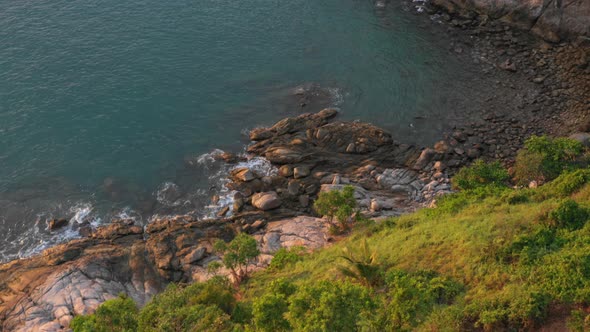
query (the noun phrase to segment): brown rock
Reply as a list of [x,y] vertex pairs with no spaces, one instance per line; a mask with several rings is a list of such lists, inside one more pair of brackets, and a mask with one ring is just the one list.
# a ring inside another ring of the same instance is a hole
[[245,182],[249,182],[259,177],[258,176],[258,175],[249,169],[247,168],[237,168],[239,169],[235,169],[230,172],[230,177],[234,179],[235,180]]
[[293,175],[293,167],[289,165],[284,165],[279,168],[279,175],[285,177],[289,177]]
[[269,192],[266,192],[254,194],[252,197],[252,205],[258,209],[265,211],[275,209],[279,207],[282,203],[277,193],[273,191]]
[[273,135],[271,131],[265,128],[257,128],[251,131],[249,136],[251,141],[260,141],[271,138]]
[[70,222],[66,219],[64,218],[61,218],[57,219],[51,219],[48,223],[48,229],[51,231],[61,228],[67,225]]
[[309,176],[310,172],[309,168],[305,166],[294,167],[294,178],[296,179],[303,178]]
[[436,154],[436,151],[432,149],[428,148],[427,148],[422,151],[413,168],[417,170],[423,169],[425,167],[430,163]]

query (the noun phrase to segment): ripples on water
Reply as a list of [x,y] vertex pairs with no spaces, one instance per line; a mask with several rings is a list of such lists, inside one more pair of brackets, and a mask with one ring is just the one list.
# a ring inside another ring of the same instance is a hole
[[[246,143],[241,130],[271,123],[281,118],[337,104],[344,118],[376,122],[405,142],[430,143],[455,114],[451,95],[462,69],[439,45],[440,36],[420,26],[425,20],[410,13],[420,2],[408,5],[360,0],[229,1],[145,0],[88,2],[79,0],[27,1],[1,1],[0,13],[0,231],[6,235],[0,246],[0,261],[32,254],[51,244],[76,235],[78,223],[96,225],[114,218],[132,218],[142,225],[153,215],[189,212],[205,215],[215,210],[208,201],[213,193],[227,194],[219,182],[221,165],[188,162],[217,148],[239,152]],[[46,230],[46,220],[58,217],[72,219],[67,229],[53,233]],[[297,85],[315,89],[308,97],[295,94]]]

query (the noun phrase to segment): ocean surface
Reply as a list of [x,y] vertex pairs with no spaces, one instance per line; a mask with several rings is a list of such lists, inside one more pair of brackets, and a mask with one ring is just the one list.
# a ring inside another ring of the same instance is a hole
[[[204,217],[216,209],[209,204],[212,194],[223,192],[222,178],[226,169],[210,157],[215,148],[239,153],[247,143],[246,129],[271,124],[280,118],[337,106],[343,119],[373,122],[388,130],[400,141],[419,144],[431,144],[456,115],[451,94],[456,93],[465,69],[440,42],[444,38],[419,11],[419,3],[397,1],[379,2],[360,0],[259,0],[239,1],[139,0],[65,1],[18,0],[0,2],[0,234],[0,262],[25,256],[76,235],[79,225],[99,225],[115,217],[131,218],[145,225],[154,214],[193,213]],[[70,220],[70,226],[58,231],[48,231],[46,221],[62,217]],[[250,160],[251,165],[273,172],[263,160]]]

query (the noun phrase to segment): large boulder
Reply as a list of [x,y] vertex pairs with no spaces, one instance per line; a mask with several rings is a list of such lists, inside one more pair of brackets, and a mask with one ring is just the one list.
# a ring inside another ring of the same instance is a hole
[[288,248],[296,246],[302,246],[309,249],[315,249],[323,247],[327,244],[328,234],[328,230],[325,224],[324,220],[318,218],[302,216],[268,223],[266,230],[260,241],[261,251],[266,254],[272,254],[281,248]]
[[265,211],[275,209],[281,206],[281,200],[276,192],[272,191],[270,192],[266,192],[254,194],[252,197],[252,205],[258,209]]

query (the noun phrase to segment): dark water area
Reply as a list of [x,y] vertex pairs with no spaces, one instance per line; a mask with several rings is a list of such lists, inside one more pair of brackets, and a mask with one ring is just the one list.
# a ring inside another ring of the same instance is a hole
[[[338,107],[344,120],[359,119],[377,124],[390,131],[397,140],[418,144],[430,144],[461,115],[455,107],[473,75],[444,48],[444,34],[423,15],[417,15],[415,4],[393,1],[387,4],[359,0],[229,1],[122,1],[106,0],[98,2],[56,0],[49,2],[24,0],[0,2],[0,231],[4,236],[0,243],[0,261],[26,256],[78,234],[75,228],[82,224],[100,225],[115,217],[131,218],[144,225],[153,214],[193,213],[204,217],[216,209],[208,206],[212,193],[224,192],[221,180],[228,169],[207,155],[216,148],[240,153],[248,142],[244,134],[247,129],[270,124],[282,118],[329,107]],[[53,233],[46,229],[46,220],[62,217],[70,219],[70,227]],[[265,161],[253,160],[249,163],[271,172]]]

